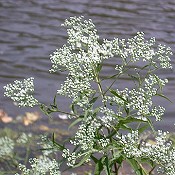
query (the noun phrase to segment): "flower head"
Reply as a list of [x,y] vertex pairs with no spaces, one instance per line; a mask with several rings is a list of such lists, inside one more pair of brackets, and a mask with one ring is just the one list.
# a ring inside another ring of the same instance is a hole
[[27,106],[32,107],[39,104],[38,100],[33,97],[34,88],[33,79],[34,79],[32,76],[31,78],[25,79],[22,81],[15,80],[14,83],[15,84],[8,84],[5,86],[4,87],[5,91],[4,95],[11,98],[13,101],[17,102],[17,103],[19,107],[23,106]]

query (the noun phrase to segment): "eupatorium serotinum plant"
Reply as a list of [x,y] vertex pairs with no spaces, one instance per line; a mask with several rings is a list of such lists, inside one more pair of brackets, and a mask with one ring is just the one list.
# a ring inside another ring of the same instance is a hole
[[[164,114],[166,108],[154,103],[154,97],[169,99],[163,95],[163,88],[169,80],[163,79],[156,74],[159,69],[171,69],[170,57],[172,54],[171,48],[156,43],[155,38],[145,39],[143,32],[138,32],[133,38],[125,39],[114,38],[113,40],[99,39],[95,26],[91,20],[85,20],[84,17],[71,17],[65,20],[63,26],[67,28],[68,38],[67,43],[53,53],[50,58],[52,64],[51,73],[58,71],[67,71],[67,77],[54,98],[53,104],[48,105],[40,103],[33,95],[34,89],[33,78],[29,78],[22,81],[14,81],[14,83],[5,86],[5,95],[13,100],[20,106],[28,106],[32,107],[38,105],[45,114],[49,115],[55,112],[69,113],[69,118],[74,120],[70,126],[79,125],[74,137],[70,138],[69,142],[74,149],[67,148],[65,142],[61,143],[57,143],[53,140],[53,149],[57,148],[62,154],[61,163],[67,163],[67,165],[73,168],[84,165],[89,162],[93,162],[94,166],[94,175],[100,175],[103,171],[108,175],[118,175],[123,162],[128,162],[136,175],[150,175],[156,167],[158,172],[169,175],[175,175],[175,149],[172,143],[168,139],[168,132],[160,131],[155,131],[153,124],[153,120],[159,122]],[[115,65],[115,74],[102,78],[101,73],[103,70],[103,61],[111,59],[120,64]],[[70,112],[61,110],[56,103],[56,99],[60,94],[72,99]],[[115,88],[118,81],[121,77],[128,77],[133,80],[133,84],[132,88],[126,87]],[[156,139],[152,144],[141,137],[146,129],[152,130],[152,136]],[[31,173],[30,169],[24,173]],[[145,168],[145,163],[150,166]],[[142,67],[138,66],[140,62]],[[104,84],[108,84],[107,88]],[[21,170],[23,172],[24,166]]]

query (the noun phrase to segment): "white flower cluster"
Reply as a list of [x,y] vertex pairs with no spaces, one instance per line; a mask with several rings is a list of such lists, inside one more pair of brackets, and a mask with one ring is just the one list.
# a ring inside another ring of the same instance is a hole
[[[158,52],[154,51],[152,47],[155,43],[155,38],[152,38],[148,41],[145,40],[143,32],[138,32],[136,36],[132,38],[127,41],[124,39],[115,39],[111,41],[104,39],[102,44],[98,42],[99,37],[96,30],[94,25],[91,20],[86,20],[82,17],[71,17],[70,19],[66,19],[63,26],[67,27],[68,39],[68,43],[61,48],[56,50],[51,56],[50,59],[52,63],[52,67],[51,72],[54,72],[60,69],[68,70],[68,75],[64,83],[58,91],[58,94],[64,95],[74,99],[72,100],[76,101],[80,95],[84,96],[80,99],[79,105],[82,106],[88,103],[88,97],[92,92],[91,84],[90,83],[96,75],[95,71],[97,64],[101,64],[104,59],[107,59],[116,55],[122,57],[124,65],[129,57],[133,62],[137,61],[141,58],[145,61],[149,61],[153,62],[155,58],[155,54],[161,62],[166,62],[167,66],[161,66],[165,68],[171,67],[169,61],[170,61],[169,56],[171,53],[169,49],[164,48],[164,52],[159,46]],[[119,66],[115,68],[122,74],[123,65],[122,67]],[[166,58],[159,59],[161,54],[166,54]],[[87,95],[81,95],[85,93]]]
[[68,149],[64,149],[62,155],[62,157],[66,158],[68,162],[67,161],[67,165],[71,167],[75,165],[76,161],[80,156],[81,158],[81,154],[77,154],[74,152],[70,153],[70,150]]
[[128,102],[127,107],[131,109],[132,108],[134,110],[138,110],[137,115],[145,115],[149,114],[150,110],[149,110],[152,105],[152,96],[146,94],[148,93],[144,90],[145,89],[140,88],[138,89],[133,89],[130,91],[129,92],[129,104]]
[[16,141],[17,143],[21,143],[24,144],[28,142],[32,136],[32,134],[31,133],[27,134],[26,133],[22,133]]
[[155,116],[157,121],[161,120],[161,116],[164,115],[165,110],[166,109],[160,106],[156,107],[157,106],[152,107],[153,104],[152,99],[157,93],[161,92],[162,89],[168,81],[167,79],[162,80],[156,75],[149,75],[149,77],[147,78],[145,78],[145,82],[143,88],[135,89],[128,91],[128,96],[129,96],[128,100],[127,107],[134,110],[138,110],[137,115],[139,116],[143,115],[142,116],[148,115],[151,116]]
[[145,82],[144,86],[147,91],[148,89],[148,92],[146,92],[152,96],[155,95],[159,88],[161,91],[162,89],[165,85],[166,84],[168,83],[168,79],[164,79],[164,80],[159,78],[158,76],[154,74],[155,75],[149,75],[149,77],[147,78],[145,78]]
[[136,157],[140,157],[142,154],[142,152],[140,151],[138,147],[139,147],[139,136],[138,131],[131,131],[133,132],[126,134],[128,135],[118,134],[116,136],[119,141],[118,144],[119,142],[122,146],[123,151],[126,156],[126,157],[130,158],[134,156]]
[[152,60],[154,55],[154,51],[151,47],[155,44],[155,38],[151,38],[149,41],[145,41],[144,37],[144,33],[142,32],[138,32],[136,36],[130,39],[128,39],[127,43],[128,47],[127,52],[128,50],[128,56],[132,57],[131,58],[131,61],[135,62],[136,61],[140,60],[141,57],[143,59],[143,61]]
[[[45,175],[49,173],[51,175],[61,175],[59,170],[59,166],[55,159],[52,160],[49,158],[45,156],[41,156],[38,158],[34,158],[29,160],[29,162],[31,166],[31,168],[29,169],[25,167],[27,166],[20,164],[19,163],[19,168],[22,172],[23,175]],[[20,174],[15,174],[18,175]]]
[[4,87],[5,91],[4,95],[11,98],[13,101],[17,102],[17,103],[19,107],[23,106],[27,106],[32,107],[36,105],[38,105],[38,100],[36,100],[33,96],[34,88],[33,79],[34,79],[32,76],[31,78],[25,79],[23,80],[25,81],[20,81],[16,80],[15,79],[14,84],[8,84],[5,86]]
[[15,144],[13,140],[6,136],[5,137],[1,137],[0,140],[0,148],[1,146],[0,153],[0,157],[4,158],[10,156],[12,156]]
[[79,127],[77,132],[76,133],[74,140],[71,140],[71,143],[74,145],[81,145],[82,150],[92,150],[95,142],[96,142],[96,137],[95,139],[96,135],[95,134],[97,129],[101,126],[101,122],[100,124],[99,121],[95,118],[90,117],[92,116],[88,116],[87,121],[82,123]]
[[111,103],[115,103],[118,107],[118,114],[122,116],[123,110],[124,112],[123,107],[125,107],[125,106],[132,111],[135,110],[135,113],[137,110],[137,115],[140,116],[144,116],[148,115],[151,116],[155,116],[157,121],[159,121],[160,120],[162,115],[164,115],[165,110],[166,109],[160,106],[156,107],[157,106],[151,107],[153,106],[153,102],[152,99],[157,93],[161,93],[162,89],[168,81],[167,79],[161,79],[156,75],[149,75],[149,77],[147,78],[145,78],[145,80],[143,83],[143,87],[138,88],[134,88],[130,90],[127,88],[121,91],[117,89],[116,92],[119,96],[111,96],[113,97],[107,96],[105,97],[107,101],[108,101]]
[[106,138],[101,138],[103,139],[99,139],[98,142],[102,148],[105,148],[110,142],[110,140]]
[[174,175],[175,173],[175,148],[173,147],[171,142],[167,142],[167,136],[168,132],[163,132],[159,130],[158,133],[157,137],[155,138],[156,142],[156,144],[143,143],[143,148],[142,146],[141,150],[143,154],[144,155],[148,157],[155,162],[160,166],[158,170],[160,172],[164,174],[170,175]]
[[173,54],[170,47],[167,47],[164,45],[159,44],[158,47],[158,49],[156,53],[155,54],[155,58],[159,58],[158,59],[160,62],[160,66],[163,68],[172,68],[172,65],[170,63],[170,56],[173,55]]
[[113,110],[106,107],[102,107],[101,106],[100,111],[102,114],[102,116],[99,116],[100,121],[101,120],[104,125],[105,126],[109,128],[115,124],[117,123],[117,117],[115,117],[115,112]]
[[126,157],[131,158],[133,157],[138,158],[148,158],[157,164],[159,167],[158,171],[164,174],[170,175],[174,175],[175,173],[175,149],[172,144],[171,142],[167,142],[167,132],[163,132],[159,130],[157,135],[155,139],[156,142],[155,143],[143,142],[141,143],[140,144],[138,131],[131,131],[133,132],[126,134],[128,135],[117,135],[118,143],[122,145],[123,153],[124,153]]
[[[93,118],[90,114],[82,123],[79,127],[74,138],[75,139],[70,140],[70,143],[75,146],[80,146],[82,151],[81,153],[77,153],[73,151],[71,154],[69,149],[64,149],[63,152],[62,156],[67,159],[68,163],[66,164],[69,166],[74,166],[76,162],[77,159],[83,156],[84,156],[90,152],[92,152],[96,149],[94,149],[94,145],[96,145],[99,140],[96,138],[96,134],[97,128],[98,130],[101,125],[101,123],[95,118]],[[100,143],[102,147],[108,146],[107,145],[108,143],[108,139],[104,139],[104,140],[101,139]]]
[[128,93],[128,88],[126,88],[123,90],[116,89],[116,93],[124,99],[122,99],[116,96],[111,96],[113,97],[109,96],[105,97],[108,98],[106,99],[112,102],[114,102],[120,106],[124,106],[125,104],[124,105],[125,101],[123,100],[127,100],[129,94]]
[[161,116],[163,116],[165,112],[165,108],[161,106],[155,107],[157,106],[153,107],[153,108],[150,113],[150,115],[154,116],[156,119],[156,121],[160,121],[161,120]]
[[[96,34],[96,30],[93,23],[89,20],[83,20],[83,17],[73,17],[65,21],[64,26],[68,27],[67,32],[68,30],[68,46],[64,44],[61,49],[56,50],[50,58],[52,63],[53,63],[51,71],[56,71],[60,68],[64,68],[64,69],[69,71],[68,76],[65,81],[61,86],[60,90],[56,91],[60,94],[73,98],[74,101],[77,100],[78,96],[81,95],[83,96],[80,101],[79,105],[87,104],[88,100],[87,96],[89,96],[92,91],[90,82],[94,79],[95,70],[97,63],[101,63],[101,57],[98,52],[99,44],[97,41],[99,36]],[[83,94],[87,94],[84,97]]]
[[157,50],[155,47],[155,39],[154,37],[147,41],[144,37],[144,33],[142,32],[137,32],[137,35],[134,37],[127,40],[120,40],[120,50],[119,54],[116,52],[117,54],[124,58],[124,59],[131,58],[129,59],[133,62],[139,61],[141,58],[143,61],[147,61],[154,65],[158,64],[157,62],[159,61],[160,66],[163,68],[172,68],[172,66],[170,62],[170,57],[172,54],[171,48],[161,45],[161,44],[157,46]]
[[95,25],[93,24],[91,19],[85,21],[83,16],[79,17],[70,17],[70,19],[66,19],[64,24],[61,25],[69,28],[67,30],[68,34],[69,38],[68,37],[68,42],[72,47],[74,49],[78,47],[78,48],[84,46],[90,46],[94,43],[92,42],[97,42],[97,40],[99,37],[97,34],[97,30],[95,29]]
[[[127,107],[130,111],[135,112],[137,112],[137,118],[141,117],[144,118],[144,116],[154,116],[158,122],[159,121],[161,120],[161,116],[163,116],[165,111],[165,108],[160,106],[156,107],[157,106],[153,106],[153,97],[158,93],[163,93],[161,92],[163,88],[168,81],[167,79],[161,79],[156,75],[149,75],[147,79],[146,77],[145,80],[142,86],[144,86],[139,88],[134,88],[130,90],[128,90],[128,88],[123,89],[125,90],[120,90],[116,89],[115,93],[119,95],[117,96],[105,96],[106,101],[107,101],[112,104],[113,104],[117,107],[117,111],[118,111],[116,115],[122,116],[124,111],[124,107]],[[109,125],[112,118],[108,120],[109,116],[115,115],[111,113],[112,114],[110,115],[105,115],[107,116],[101,119],[105,120]]]

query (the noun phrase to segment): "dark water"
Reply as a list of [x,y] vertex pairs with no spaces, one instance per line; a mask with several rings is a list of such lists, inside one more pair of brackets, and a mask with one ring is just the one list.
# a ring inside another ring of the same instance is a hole
[[[0,0],[0,107],[8,111],[10,115],[15,116],[29,109],[20,109],[14,106],[10,100],[3,96],[3,91],[2,87],[8,83],[13,81],[16,79],[21,79],[33,76],[35,77],[36,87],[36,97],[40,99],[42,102],[49,103],[51,102],[54,95],[60,84],[64,80],[65,75],[60,73],[54,74],[49,74],[48,71],[51,66],[49,56],[55,49],[61,47],[66,41],[66,30],[59,25],[67,18],[71,16],[78,16],[82,15],[87,18],[91,18],[96,25],[101,38],[106,38],[111,39],[115,37],[124,38],[132,37],[138,31],[143,31],[147,38],[155,36],[158,42],[170,46],[174,52],[175,50],[175,0],[91,0]],[[160,124],[160,127],[167,128],[173,130],[173,123],[175,123],[175,104],[172,104],[164,100],[159,103],[167,108],[164,122]],[[174,71],[160,71],[161,76],[169,79],[170,81],[165,89],[165,93],[171,100],[175,102],[175,75]],[[114,64],[116,64],[110,59],[105,66],[105,75],[110,74]],[[60,106],[66,110],[67,108],[65,104],[66,102],[64,98],[60,98]],[[128,84],[129,80],[120,80],[119,84],[124,87]],[[175,57],[172,55],[172,64],[175,65]]]

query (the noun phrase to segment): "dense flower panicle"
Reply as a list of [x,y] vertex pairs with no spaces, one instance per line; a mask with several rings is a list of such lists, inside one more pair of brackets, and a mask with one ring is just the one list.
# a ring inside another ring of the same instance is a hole
[[141,59],[144,61],[150,62],[153,65],[157,67],[159,66],[165,69],[168,68],[172,68],[172,66],[170,62],[170,56],[173,54],[170,47],[167,47],[160,44],[157,46],[156,47],[155,39],[154,37],[147,41],[144,37],[144,33],[142,32],[138,32],[136,36],[127,40],[120,40],[121,50],[119,53],[117,50],[117,55],[118,55],[125,59],[128,58],[133,62],[139,61]]
[[97,144],[99,144],[101,147],[102,148],[98,150],[98,152],[102,153],[104,148],[109,144],[109,139],[105,138],[97,139],[96,136],[96,132],[99,128],[101,125],[101,123],[95,118],[92,117],[94,116],[89,115],[80,125],[75,135],[74,139],[70,140],[70,143],[75,146],[80,146],[82,151],[82,152],[77,153],[73,151],[71,154],[69,149],[64,149],[63,152],[62,156],[67,159],[68,163],[66,164],[69,166],[73,166],[77,163],[76,160],[84,156],[89,155],[90,152],[96,152],[97,150],[93,147]]
[[145,82],[144,86],[146,90],[147,89],[148,90],[148,94],[154,95],[156,94],[158,90],[162,90],[162,88],[166,85],[164,84],[168,83],[168,79],[160,79],[157,75],[153,74],[155,75],[149,75],[149,77],[147,78],[145,78]]
[[171,59],[170,58],[171,54],[172,56],[173,54],[170,47],[167,47],[164,45],[159,44],[158,46],[158,50],[155,54],[155,57],[158,58],[159,62],[160,60],[160,66],[163,68],[172,68],[172,66],[170,62]]
[[38,100],[36,100],[33,96],[34,88],[33,79],[35,78],[30,77],[32,78],[24,79],[24,81],[20,81],[16,80],[15,79],[14,84],[8,84],[5,86],[4,87],[5,91],[4,95],[11,98],[13,101],[17,102],[17,103],[19,107],[23,106],[27,106],[32,107],[39,104]]
[[100,121],[101,119],[102,124],[105,124],[103,125],[109,128],[114,125],[116,125],[117,121],[117,118],[115,116],[115,112],[113,110],[106,107],[101,107],[100,109],[100,113],[102,113],[102,116],[99,116]]
[[68,149],[64,149],[62,155],[62,157],[66,158],[68,162],[67,163],[68,166],[72,167],[76,164],[76,160],[80,157],[81,157],[81,154],[77,154],[74,152],[70,153],[70,150]]
[[172,144],[171,142],[167,142],[167,136],[168,132],[163,132],[159,130],[158,133],[157,137],[155,138],[156,142],[156,144],[154,144],[144,143],[141,149],[143,155],[146,156],[158,164],[159,168],[158,171],[164,174],[170,175],[174,175],[175,173],[175,149]]
[[123,151],[126,156],[126,157],[130,158],[134,156],[139,157],[143,154],[142,153],[139,149],[139,143],[140,145],[139,139],[139,135],[138,131],[131,131],[133,132],[126,134],[128,135],[123,135],[118,133],[116,136],[116,137],[118,140],[118,141],[122,146]]
[[[30,169],[26,168],[26,166],[21,164],[19,165],[19,169],[22,171],[23,175],[45,175],[49,173],[51,175],[61,175],[59,170],[59,166],[55,159],[52,160],[49,158],[45,156],[39,156],[41,157],[37,158],[30,159],[31,168]],[[20,174],[15,174],[18,175]]]
[[71,17],[68,21],[68,18],[63,25],[64,26],[68,28],[67,30],[69,38],[68,37],[68,42],[72,47],[73,49],[79,47],[77,48],[84,46],[84,43],[86,47],[86,45],[90,45],[94,42],[97,42],[97,39],[100,37],[97,35],[97,31],[94,24],[93,24],[91,19],[87,20],[82,19],[85,18],[82,16],[80,17]]
[[152,107],[153,105],[153,97],[157,94],[162,93],[162,90],[165,85],[168,81],[167,79],[161,79],[156,75],[149,75],[149,77],[145,79],[144,83],[142,88],[135,89],[135,88],[129,91],[128,92],[128,102],[126,106],[130,109],[137,110],[137,115],[143,115],[155,116],[157,121],[161,119],[161,116],[163,116],[165,110],[166,109],[160,106],[156,107],[157,106]]
[[152,96],[147,96],[146,91],[145,93],[144,89],[140,88],[138,90],[136,89],[132,89],[129,93],[130,97],[129,100],[129,104],[128,102],[127,107],[131,109],[132,108],[134,110],[138,110],[137,115],[145,115],[149,114],[149,110],[152,105]]
[[[96,75],[95,71],[97,64],[101,64],[103,60],[118,56],[123,60],[123,66],[117,65],[116,68],[121,75],[128,61],[135,62],[141,59],[148,62],[152,65],[158,67],[159,62],[162,68],[172,68],[169,56],[172,55],[170,48],[166,48],[165,46],[159,45],[155,49],[155,38],[151,38],[150,40],[145,40],[143,32],[138,32],[136,36],[127,40],[115,38],[111,41],[104,39],[102,43],[99,43],[99,37],[96,30],[94,25],[91,20],[86,20],[82,17],[72,17],[66,20],[63,26],[67,28],[68,38],[68,43],[61,48],[56,50],[51,56],[50,59],[52,63],[52,67],[51,72],[54,72],[60,69],[68,70],[68,75],[64,83],[58,91],[58,94],[66,96],[73,99],[73,101],[76,101],[80,94],[84,97],[78,102],[81,107],[89,102],[87,97],[89,97],[92,93],[91,81],[95,79]],[[154,87],[153,90],[148,92],[156,92]],[[146,105],[142,111],[146,109],[148,113]]]
[[143,32],[138,32],[136,36],[130,39],[129,38],[127,42],[128,50],[127,48],[128,54],[128,56],[131,56],[131,61],[136,62],[134,61],[139,61],[140,59],[140,58],[144,60],[142,61],[149,61],[153,59],[154,53],[154,49],[153,51],[152,47],[155,43],[155,38],[151,38],[149,41],[145,41],[144,34]]
[[68,70],[68,75],[64,83],[65,84],[61,84],[61,88],[57,91],[58,94],[67,96],[71,98],[75,101],[81,93],[86,98],[82,98],[79,103],[81,106],[89,102],[87,97],[92,93],[92,89],[90,82],[94,79],[95,75],[94,71],[97,65],[97,63],[101,63],[102,58],[97,50],[101,47],[98,42],[98,36],[94,27],[95,27],[91,20],[83,20],[83,17],[75,18],[77,17],[73,17],[69,19],[71,20],[66,20],[64,24],[68,29],[68,41],[67,45],[63,45],[62,49],[56,50],[50,58],[52,63],[53,63],[52,67],[51,72],[56,71],[61,68]]
[[131,157],[140,158],[148,158],[154,162],[156,162],[157,163],[159,167],[158,171],[165,174],[170,175],[174,175],[175,171],[175,149],[172,144],[171,142],[167,142],[167,133],[169,132],[163,132],[159,130],[155,139],[156,142],[153,144],[145,141],[145,142],[140,143],[138,131],[131,131],[133,132],[126,134],[128,135],[123,135],[117,134],[116,136],[118,140],[118,143],[122,145],[123,152],[126,156],[128,158],[133,158]]
[[93,149],[94,143],[97,141],[96,136],[95,134],[97,129],[101,126],[101,124],[96,118],[92,118],[92,116],[88,116],[87,121],[83,122],[79,127],[77,132],[76,133],[74,140],[71,140],[71,143],[74,145],[81,145],[82,150],[89,150]]
[[6,136],[5,137],[1,137],[0,140],[0,149],[1,147],[0,152],[0,157],[5,159],[5,157],[12,156],[15,144],[13,140]]

